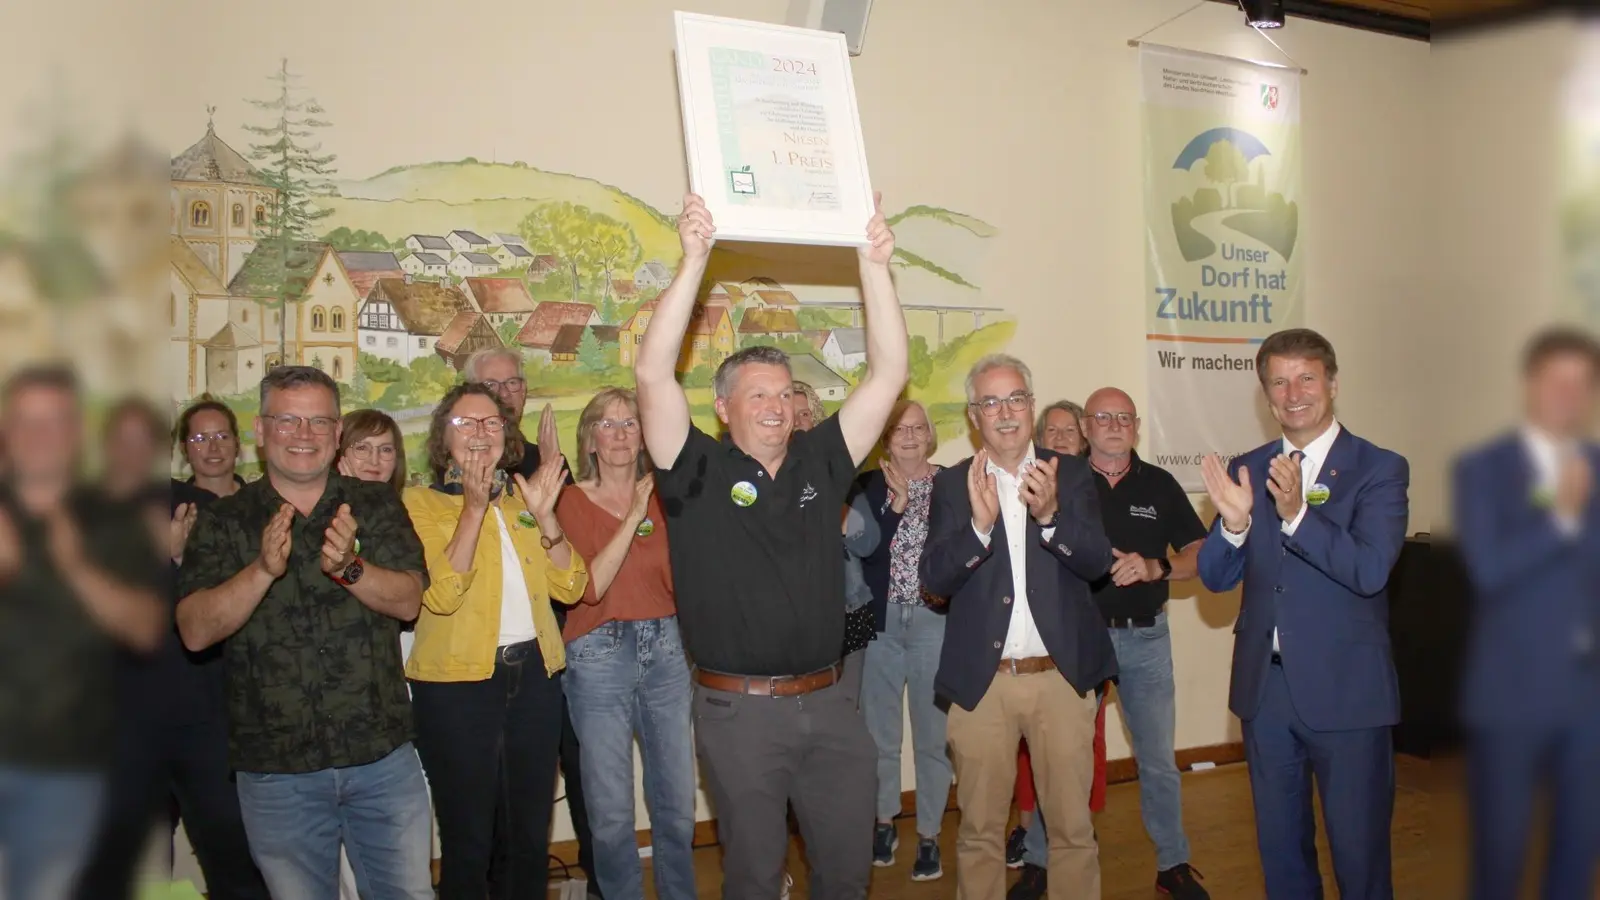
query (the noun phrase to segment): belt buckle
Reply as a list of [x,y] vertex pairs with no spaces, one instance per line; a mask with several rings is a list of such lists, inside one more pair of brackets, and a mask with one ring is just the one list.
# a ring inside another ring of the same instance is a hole
[[1006,662],[1009,662],[1010,675],[1014,676],[1018,676],[1017,659],[1011,658]]
[[768,697],[774,699],[780,698],[777,689],[777,685],[781,676],[770,676],[767,678],[768,686]]

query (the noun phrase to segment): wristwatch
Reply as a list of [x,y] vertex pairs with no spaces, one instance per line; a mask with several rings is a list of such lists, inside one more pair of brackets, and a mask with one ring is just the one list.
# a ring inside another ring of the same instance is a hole
[[1045,530],[1056,527],[1058,523],[1059,513],[1059,509],[1051,513],[1050,517],[1046,522],[1038,523],[1041,530]]
[[541,535],[540,539],[540,543],[543,548],[548,551],[566,539],[564,532],[558,534],[553,538]]
[[1155,558],[1157,563],[1162,572],[1160,580],[1165,581],[1170,578],[1172,571],[1172,565],[1169,559],[1163,556]]
[[364,564],[360,557],[355,557],[342,572],[330,576],[336,582],[347,587],[359,581],[364,572]]

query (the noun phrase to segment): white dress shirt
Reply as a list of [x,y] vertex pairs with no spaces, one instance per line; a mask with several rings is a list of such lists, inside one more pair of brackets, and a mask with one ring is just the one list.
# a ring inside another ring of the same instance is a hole
[[[1022,659],[1049,656],[1034,622],[1028,603],[1026,571],[1026,531],[1029,512],[1019,493],[1021,475],[1037,463],[1032,442],[1018,469],[1018,475],[1013,476],[991,460],[987,463],[987,472],[995,477],[1001,517],[1005,525],[1013,580],[1012,611],[1002,657],[1006,659]],[[991,533],[978,532],[974,523],[974,531],[987,549],[990,545]],[[1052,540],[1054,527],[1041,531],[1044,541]]]
[[[1562,462],[1568,455],[1581,452],[1575,441],[1567,440],[1561,441],[1530,425],[1525,425],[1521,430],[1523,444],[1531,459],[1534,471],[1534,489],[1546,496],[1553,498],[1559,486]],[[1569,537],[1575,536],[1581,531],[1581,521],[1574,517],[1565,515],[1552,509],[1551,513],[1559,530]]]
[[501,547],[502,565],[502,592],[500,626],[500,633],[497,646],[502,647],[535,639],[537,634],[533,619],[531,600],[523,573],[519,554],[512,540],[503,514],[496,505],[490,505],[497,521]]
[[[1325,431],[1303,448],[1298,448],[1285,436],[1282,441],[1281,453],[1292,456],[1297,450],[1303,454],[1301,461],[1301,485],[1303,502],[1295,517],[1291,521],[1281,522],[1281,530],[1286,535],[1293,535],[1306,515],[1309,505],[1303,498],[1316,483],[1324,463],[1341,429],[1336,418]],[[1232,533],[1224,526],[1221,530],[1224,539],[1235,547],[1242,547],[1250,530],[1249,521],[1243,531],[1237,534]],[[1273,652],[1280,652],[1278,631],[1274,627],[1273,638]]]

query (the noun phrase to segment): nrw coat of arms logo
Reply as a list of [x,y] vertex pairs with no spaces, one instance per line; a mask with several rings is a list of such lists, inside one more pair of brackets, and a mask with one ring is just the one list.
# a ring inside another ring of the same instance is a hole
[[1279,104],[1279,89],[1277,85],[1261,84],[1260,90],[1261,103],[1264,109],[1271,110],[1276,110]]

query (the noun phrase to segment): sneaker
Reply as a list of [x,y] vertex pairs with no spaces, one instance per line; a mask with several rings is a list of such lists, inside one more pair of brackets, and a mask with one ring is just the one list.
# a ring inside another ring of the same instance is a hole
[[1209,900],[1210,894],[1196,881],[1204,876],[1185,862],[1169,869],[1158,872],[1156,883],[1157,890],[1178,900]]
[[1006,900],[1042,900],[1048,895],[1047,876],[1047,871],[1042,867],[1029,863],[1022,867],[1021,877],[1017,883],[1011,887],[1006,896]]
[[875,826],[873,842],[873,866],[878,867],[884,867],[893,866],[895,859],[895,852],[898,847],[898,834],[894,825],[880,823]]
[[917,852],[912,871],[912,881],[929,881],[936,880],[942,877],[942,868],[940,858],[940,852],[936,840],[932,838],[921,838],[918,843]]
[[1006,842],[1006,866],[1010,869],[1017,869],[1022,867],[1025,847],[1026,830],[1020,826],[1013,829]]
[[790,896],[794,885],[794,881],[791,875],[786,872],[784,878],[784,884],[781,891],[780,900],[790,900]]

